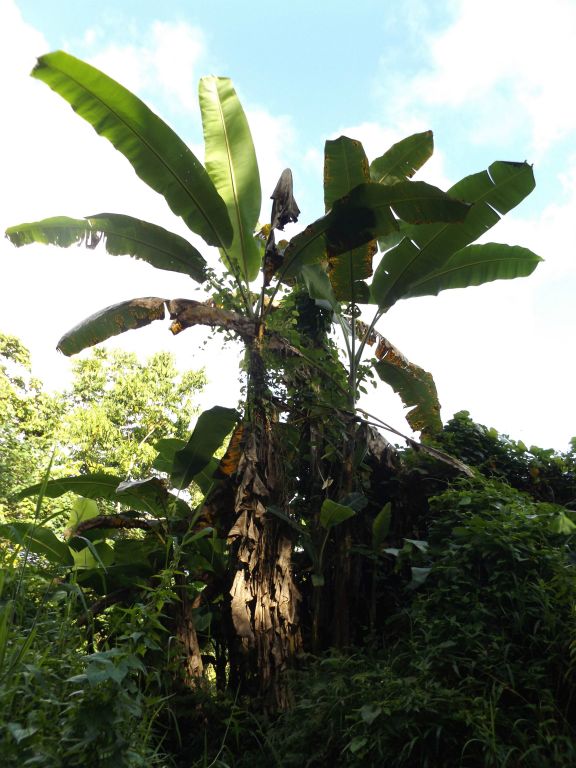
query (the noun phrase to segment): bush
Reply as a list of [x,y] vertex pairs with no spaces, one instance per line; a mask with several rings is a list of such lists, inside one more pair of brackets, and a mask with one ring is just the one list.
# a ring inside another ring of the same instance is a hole
[[434,522],[430,530],[430,552],[434,562],[428,579],[405,610],[391,618],[384,641],[387,651],[371,655],[366,652],[311,661],[294,678],[295,705],[268,732],[269,743],[282,758],[282,766],[430,766],[573,766],[576,762],[575,730],[576,712],[571,696],[575,669],[570,663],[570,651],[576,647],[576,579],[570,558],[573,536],[558,532],[565,510],[550,504],[538,504],[505,484],[481,479],[459,485],[430,501]]

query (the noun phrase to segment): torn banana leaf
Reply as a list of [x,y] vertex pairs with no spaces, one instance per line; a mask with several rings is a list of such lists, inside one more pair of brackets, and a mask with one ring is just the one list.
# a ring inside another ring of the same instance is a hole
[[442,422],[440,416],[440,405],[435,384],[431,374],[407,360],[402,353],[377,332],[378,343],[376,354],[377,362],[373,365],[379,377],[391,386],[400,397],[406,408],[410,409],[405,416],[413,431],[418,431],[425,435],[431,436],[438,433],[442,430]]
[[[404,231],[405,237],[398,245],[385,253],[374,275],[371,287],[372,299],[385,312],[398,300],[411,295],[412,285],[440,271],[456,253],[471,244],[499,221],[502,216],[521,202],[533,189],[535,185],[532,169],[528,164],[498,161],[494,163],[486,170],[463,179],[451,188],[447,193],[472,204],[469,213],[461,223],[433,223],[416,226],[405,226]],[[473,270],[480,276],[481,266],[477,265],[468,271],[468,280]]]
[[459,200],[452,198],[437,188],[423,182],[410,182],[406,181],[390,186],[368,183],[359,185],[343,198],[337,200],[329,213],[311,224],[302,232],[292,239],[284,254],[284,263],[281,274],[283,279],[296,276],[303,265],[325,260],[327,255],[336,256],[373,240],[379,236],[388,234],[398,228],[397,217],[412,224],[419,224],[423,222],[461,222],[466,216],[469,206]]
[[432,131],[425,131],[408,137],[396,143],[385,153],[371,162],[370,167],[370,175],[373,181],[384,184],[393,184],[411,178],[424,164],[432,156],[434,148]]
[[156,268],[186,274],[199,283],[206,279],[206,262],[201,253],[185,239],[157,225],[127,215],[103,213],[81,219],[75,219],[67,217],[54,217],[31,223],[26,223],[11,227],[6,230],[6,235],[11,242],[18,247],[33,243],[49,244],[61,247],[83,244],[92,249],[102,242],[109,255],[128,255],[147,262]]
[[[325,148],[324,175],[324,198],[326,211],[330,210],[339,199],[344,197],[357,186],[370,181],[370,173],[367,158],[361,143],[342,135],[339,139],[326,141]],[[377,251],[377,243],[374,239],[340,255],[327,250],[328,275],[336,297],[340,301],[352,301],[356,303],[362,302],[366,296],[366,288],[362,281],[372,275],[372,260]]]

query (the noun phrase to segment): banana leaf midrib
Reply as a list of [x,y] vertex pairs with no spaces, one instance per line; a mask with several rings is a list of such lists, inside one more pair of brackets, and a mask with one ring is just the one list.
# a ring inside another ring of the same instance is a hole
[[[244,245],[244,236],[245,238],[244,224],[240,210],[238,189],[234,165],[232,161],[232,148],[229,139],[227,127],[220,97],[218,93],[217,103],[219,115],[223,130],[226,146],[226,153],[229,169],[233,195],[235,217],[237,221],[243,271],[246,280],[248,280],[248,267]],[[223,249],[229,259],[228,249],[224,248]]]
[[220,242],[220,247],[224,248],[220,234],[214,227],[212,221],[206,213],[201,202],[201,196],[198,200],[190,194],[190,190],[181,177],[173,168],[171,164],[168,164],[165,160],[136,128],[100,97],[86,86],[78,81],[75,77],[52,64],[51,68],[58,71],[60,75],[72,81],[84,92],[88,94],[99,102],[105,109],[109,111],[128,129],[134,132],[142,142],[167,170],[169,170],[177,181],[185,195],[192,200],[208,226],[214,233]]
[[[454,225],[454,222],[447,222],[421,247],[410,237],[403,239],[408,239],[416,250],[413,258],[406,261],[403,268],[398,274],[395,279],[396,284],[398,284],[422,251],[429,247],[433,242],[445,232],[447,228]],[[474,206],[484,203],[490,207],[498,217],[498,220],[501,220],[502,216],[490,203],[485,203],[485,199],[489,194],[493,192],[497,185],[487,169],[488,176],[493,185],[472,204]],[[523,165],[517,174],[507,179],[502,186],[502,187],[514,181],[520,173],[524,171],[525,166]],[[430,277],[430,272],[426,277]],[[449,254],[449,258],[453,254]]]

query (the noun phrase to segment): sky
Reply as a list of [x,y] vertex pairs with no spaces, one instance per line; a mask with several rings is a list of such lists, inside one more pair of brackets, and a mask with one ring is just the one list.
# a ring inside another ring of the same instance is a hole
[[[465,408],[475,420],[527,444],[566,451],[576,431],[574,340],[576,336],[576,254],[570,225],[576,212],[576,101],[573,97],[573,42],[576,37],[576,0],[548,0],[546,4],[521,0],[372,0],[271,3],[258,0],[209,2],[130,0],[0,0],[0,57],[3,115],[0,125],[0,228],[57,215],[81,217],[103,212],[127,213],[190,236],[162,199],[137,178],[128,162],[42,83],[28,77],[38,56],[60,48],[93,64],[136,93],[204,159],[197,95],[198,78],[211,74],[231,77],[247,114],[258,156],[264,199],[262,221],[269,220],[268,198],[282,169],[291,166],[302,226],[323,214],[322,166],[324,141],[344,134],[362,141],[370,160],[410,133],[433,129],[436,152],[417,177],[444,188],[500,159],[533,163],[537,190],[492,230],[488,240],[525,246],[545,259],[531,277],[399,302],[381,320],[378,329],[412,361],[434,374],[445,420]],[[34,371],[49,387],[62,387],[69,379],[71,362],[55,351],[57,340],[67,330],[98,309],[135,296],[198,297],[195,282],[131,259],[75,247],[67,250],[37,245],[16,249],[4,239],[0,243],[0,331],[18,335],[32,352]],[[174,352],[181,368],[205,366],[211,383],[201,405],[236,405],[238,351],[202,347],[206,335],[196,328],[172,338],[167,324],[156,323],[107,342],[146,355],[163,348]],[[398,397],[382,383],[363,406],[404,433],[409,433]],[[191,239],[210,261],[217,257],[200,241]]]

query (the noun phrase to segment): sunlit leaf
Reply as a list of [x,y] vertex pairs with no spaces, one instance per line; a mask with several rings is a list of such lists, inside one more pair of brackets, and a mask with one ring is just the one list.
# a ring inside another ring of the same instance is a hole
[[232,245],[224,249],[225,261],[232,262],[246,282],[254,280],[260,270],[261,254],[253,236],[260,213],[261,203],[260,179],[256,155],[248,122],[231,82],[228,78],[211,77],[203,77],[200,82],[199,95],[206,151],[205,156],[206,169],[220,195],[226,204],[233,231]]
[[411,178],[424,164],[432,156],[434,148],[432,131],[425,131],[408,137],[396,143],[386,152],[381,156],[373,160],[370,165],[370,175],[372,180],[379,183],[390,184]]
[[176,133],[132,93],[102,72],[64,52],[58,51],[40,57],[32,73],[33,77],[43,81],[69,103],[74,111],[90,123],[97,133],[108,139],[129,161],[138,175],[153,189],[163,195],[173,212],[182,217],[190,229],[203,237],[207,243],[221,247],[230,245],[233,233],[226,206],[200,162]]
[[71,511],[70,516],[66,525],[66,530],[73,530],[81,523],[88,519],[95,517],[99,514],[98,506],[94,500],[79,496],[75,501]]

